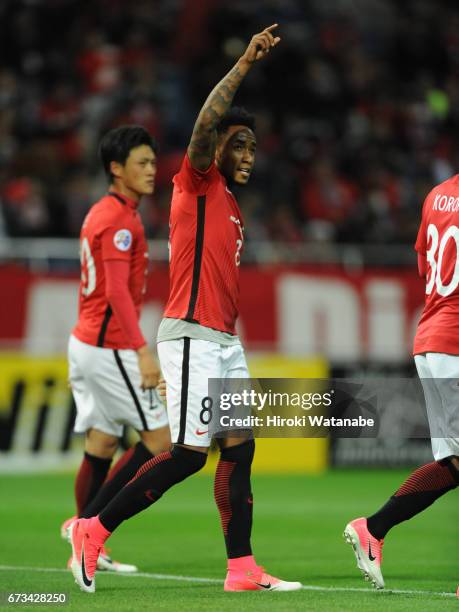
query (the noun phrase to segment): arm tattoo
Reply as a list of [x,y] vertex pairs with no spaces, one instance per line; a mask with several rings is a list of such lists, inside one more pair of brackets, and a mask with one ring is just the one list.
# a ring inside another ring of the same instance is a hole
[[230,107],[235,94],[247,71],[241,69],[237,63],[228,74],[217,84],[208,97],[202,108],[196,121],[191,139],[188,148],[188,155],[193,166],[199,169],[206,169],[211,163],[215,154],[216,140],[216,128],[227,111]]

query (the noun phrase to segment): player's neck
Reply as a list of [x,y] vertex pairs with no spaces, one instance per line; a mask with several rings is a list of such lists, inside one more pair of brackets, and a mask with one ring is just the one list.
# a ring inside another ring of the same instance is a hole
[[232,188],[234,185],[235,184],[232,178],[225,175],[219,165],[217,163],[217,168],[219,172],[223,178],[225,182],[228,189],[232,190]]
[[109,192],[113,192],[120,196],[124,199],[127,200],[127,204],[134,208],[137,208],[140,202],[141,196],[137,193],[123,185],[118,182],[113,182],[109,188]]

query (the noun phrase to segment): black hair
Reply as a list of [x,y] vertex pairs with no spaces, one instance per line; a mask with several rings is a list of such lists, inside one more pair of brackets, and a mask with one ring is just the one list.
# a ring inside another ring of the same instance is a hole
[[220,135],[227,131],[228,128],[233,125],[240,125],[245,126],[249,128],[255,133],[255,117],[248,112],[245,108],[236,106],[232,106],[227,112],[222,119],[217,127],[217,133]]
[[103,165],[107,177],[111,180],[114,178],[110,170],[110,165],[112,161],[124,164],[129,156],[131,150],[139,146],[144,145],[150,146],[156,155],[158,151],[158,146],[154,138],[142,126],[134,125],[124,125],[109,131],[103,136],[99,146],[99,155]]

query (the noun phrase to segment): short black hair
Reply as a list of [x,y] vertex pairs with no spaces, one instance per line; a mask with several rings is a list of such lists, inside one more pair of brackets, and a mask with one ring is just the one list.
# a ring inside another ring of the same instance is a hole
[[217,131],[219,135],[227,131],[230,126],[235,125],[240,125],[245,126],[249,128],[255,133],[255,117],[248,112],[245,108],[236,106],[232,106],[227,112],[222,119],[217,127]]
[[158,146],[154,138],[150,135],[146,129],[138,125],[124,125],[113,129],[106,133],[102,138],[99,147],[99,155],[103,165],[105,173],[110,180],[114,178],[110,170],[110,165],[113,160],[123,165],[129,156],[131,150],[139,146],[144,145],[150,146],[156,155],[158,151]]

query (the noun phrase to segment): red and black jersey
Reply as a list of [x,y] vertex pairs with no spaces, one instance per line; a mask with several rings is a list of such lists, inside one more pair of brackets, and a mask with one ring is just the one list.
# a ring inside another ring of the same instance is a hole
[[459,175],[456,175],[437,186],[429,193],[424,203],[421,222],[415,247],[421,259],[422,267],[426,272],[426,292],[425,305],[418,326],[414,343],[414,354],[429,352],[438,352],[459,355]]
[[129,290],[138,318],[142,308],[148,262],[148,248],[144,233],[144,227],[136,207],[136,203],[117,193],[111,192],[91,207],[84,221],[80,236],[81,279],[79,295],[79,319],[72,333],[81,341],[95,346],[118,349],[134,348],[130,339],[126,338],[107,300],[104,261],[111,260],[120,260],[129,262],[130,267],[129,280]]
[[239,268],[241,252],[243,247],[243,222],[238,205],[225,180],[214,163],[205,171],[200,171],[192,167],[187,154],[179,172],[175,175],[170,217],[170,293],[164,316],[192,321],[217,330],[234,334],[239,305]]

